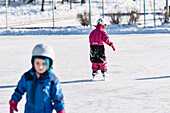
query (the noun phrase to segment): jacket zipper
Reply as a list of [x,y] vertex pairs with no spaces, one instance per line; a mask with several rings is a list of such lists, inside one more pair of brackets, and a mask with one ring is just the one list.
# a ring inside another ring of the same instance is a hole
[[44,98],[45,90],[45,86],[43,86],[43,92],[42,96],[44,105],[44,113],[46,113],[45,102]]

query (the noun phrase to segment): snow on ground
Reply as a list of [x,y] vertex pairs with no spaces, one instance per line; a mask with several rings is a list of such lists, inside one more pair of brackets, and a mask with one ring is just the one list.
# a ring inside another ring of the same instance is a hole
[[[61,27],[52,29],[52,28],[28,29],[0,29],[0,34],[1,36],[12,35],[87,35],[96,27],[89,28],[91,27],[84,27],[77,26],[73,27],[67,27],[63,28]],[[160,34],[164,33],[169,34],[170,32],[170,24],[166,24],[162,26],[152,27],[152,26],[144,28],[145,27],[139,27],[135,25],[130,25],[132,26],[126,25],[111,25],[107,26],[106,31],[107,29],[108,34],[113,34],[111,35],[118,34],[155,34],[160,33]]]
[[[88,27],[82,27],[78,19],[76,18],[78,13],[82,13],[85,11],[89,12],[89,6],[88,1],[86,4],[76,3],[72,3],[72,8],[70,11],[70,4],[66,2],[63,4],[61,4],[61,0],[56,0],[56,10],[54,10],[52,10],[52,6],[50,2],[46,1],[44,8],[45,12],[41,12],[41,2],[38,0],[36,5],[32,4],[25,4],[28,0],[24,3],[21,1],[16,0],[16,2],[12,2],[8,7],[7,20],[6,22],[6,7],[2,5],[0,7],[0,35],[76,35],[81,35],[83,34],[88,35],[91,30],[93,29],[96,24],[96,20],[100,17],[102,17],[102,4],[101,0],[91,0],[92,24],[92,28]],[[105,19],[108,26],[107,30],[109,34],[140,34],[163,33],[170,33],[170,28],[168,24],[162,25],[160,18],[162,19],[165,18],[161,15],[156,15],[156,27],[154,27],[153,14],[153,1],[150,0],[146,1],[146,12],[150,14],[146,14],[146,28],[144,28],[144,19],[143,15],[140,16],[139,23],[142,25],[126,25],[130,17],[126,16],[122,17],[122,25],[110,25],[111,17],[105,15]],[[132,0],[125,0],[127,1],[122,0],[116,1],[118,0],[105,0],[104,7],[104,12],[105,14],[118,12],[127,13],[137,8],[139,12],[143,13],[143,2],[136,0],[135,2]],[[156,12],[165,13],[164,7],[167,1],[156,1]],[[27,27],[41,27],[41,29],[23,29]],[[54,24],[52,21],[53,15],[53,11],[54,11]],[[45,27],[55,27],[54,29],[50,28],[42,28]],[[11,28],[23,28],[21,29],[9,29]],[[8,26],[8,29],[4,29]]]
[[[56,0],[56,9],[57,10],[52,10],[52,6],[51,2],[47,1],[46,2],[44,8],[44,12],[40,11],[41,9],[41,0],[37,0],[36,2],[38,2],[36,5],[32,4],[26,4],[28,0],[24,1],[26,2],[15,0],[17,1],[15,2],[12,1],[7,10],[7,21],[8,27],[33,27],[37,26],[44,27],[53,27],[52,21],[53,15],[53,11],[54,11],[55,27],[68,26],[80,26],[80,24],[77,20],[73,22],[72,20],[72,22],[69,20],[76,19],[78,13],[83,13],[84,11],[89,12],[89,5],[87,1],[87,3],[82,5],[81,3],[73,3],[72,5],[72,9],[70,9],[70,3],[65,2],[64,4],[61,4],[61,0]],[[104,13],[106,14],[111,13],[115,13],[119,12],[124,13],[128,13],[133,10],[137,10],[141,13],[143,13],[143,2],[136,0],[135,2],[132,0],[125,0],[127,1],[122,0],[116,1],[118,0],[105,0],[104,3]],[[96,24],[96,20],[95,16],[102,16],[103,11],[102,10],[102,4],[101,0],[92,0],[91,3],[92,22],[92,26]],[[153,25],[153,15],[150,13],[153,13],[154,9],[153,8],[153,1],[151,0],[147,0],[146,3],[146,12],[150,14],[146,15],[147,22],[150,22],[152,19],[152,27]],[[0,5],[0,27],[2,28],[6,27],[6,8],[4,5]],[[156,1],[156,12],[163,13],[165,13],[164,7],[165,7],[166,2],[165,0],[163,1]],[[158,20],[157,25],[161,25],[160,24],[159,18],[165,18],[161,15],[156,15],[156,19]],[[126,24],[129,19],[129,17],[124,16],[123,20],[122,24]],[[143,17],[141,14],[139,22],[143,24]],[[63,24],[63,20],[65,21]]]
[[[169,34],[132,34],[130,35],[110,35],[110,39],[114,42],[116,49],[115,53],[110,47],[106,46],[106,52],[108,63],[108,73],[110,76],[107,81],[91,81],[91,64],[89,60],[89,52],[88,35],[61,35],[39,36],[41,35],[33,36],[29,35],[25,36],[0,36],[0,55],[1,53],[0,61],[1,65],[0,70],[0,108],[4,113],[9,113],[9,107],[8,103],[11,95],[15,88],[15,86],[23,73],[31,67],[31,52],[35,44],[40,43],[40,42],[49,44],[53,46],[55,50],[55,57],[54,70],[58,76],[61,82],[65,99],[66,111],[68,113],[170,113],[170,82],[169,84],[170,76],[169,72],[170,62],[169,58],[170,54],[170,44],[169,46],[170,39]],[[19,113],[23,113],[25,100],[25,96],[18,105]]]

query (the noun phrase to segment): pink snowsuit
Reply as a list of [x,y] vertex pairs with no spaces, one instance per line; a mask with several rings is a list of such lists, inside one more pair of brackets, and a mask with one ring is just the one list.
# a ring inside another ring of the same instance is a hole
[[[103,45],[103,54],[105,54],[104,42],[103,44],[104,41],[106,44],[111,46],[113,44],[109,39],[108,35],[103,26],[99,24],[99,25],[96,26],[96,30],[95,28],[90,34],[89,38],[89,42],[91,47],[98,46],[102,47]],[[103,62],[102,62],[95,61],[94,63],[91,59],[92,65],[92,70],[94,71],[103,70],[107,70],[106,61],[106,57],[105,55],[102,57],[105,57]],[[102,51],[99,51],[99,55],[101,52]]]

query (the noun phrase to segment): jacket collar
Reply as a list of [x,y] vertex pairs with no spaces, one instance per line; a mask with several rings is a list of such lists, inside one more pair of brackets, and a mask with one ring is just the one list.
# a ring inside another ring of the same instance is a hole
[[[46,73],[41,76],[44,77],[46,77],[44,78],[49,77],[53,74],[54,74],[51,69]],[[33,70],[32,67],[29,71],[29,72],[32,76],[36,76],[36,74]],[[41,78],[41,77],[40,76],[40,78]]]

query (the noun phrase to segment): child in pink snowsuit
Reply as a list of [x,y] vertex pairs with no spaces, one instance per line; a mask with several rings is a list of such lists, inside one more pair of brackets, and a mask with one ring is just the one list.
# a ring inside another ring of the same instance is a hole
[[98,70],[102,70],[101,71],[104,77],[107,70],[106,61],[105,50],[104,45],[103,41],[104,42],[108,45],[112,47],[115,52],[115,48],[113,44],[109,39],[107,32],[105,30],[106,24],[103,24],[103,20],[101,17],[99,20],[98,18],[96,29],[95,29],[91,32],[89,37],[90,49],[90,59],[92,63],[92,68],[93,72],[92,75],[93,77],[97,74]]

